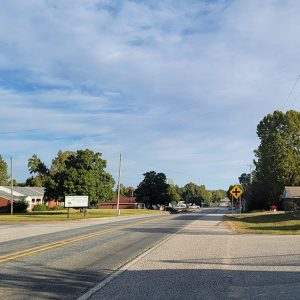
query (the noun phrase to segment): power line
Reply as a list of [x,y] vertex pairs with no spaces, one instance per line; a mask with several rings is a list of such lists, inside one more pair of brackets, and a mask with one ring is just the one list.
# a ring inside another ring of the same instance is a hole
[[287,98],[284,103],[282,107],[282,110],[284,110],[284,109],[288,103],[289,100],[298,82],[300,78],[300,72],[296,79],[289,93]]
[[299,97],[300,95],[300,91],[294,99],[290,106],[290,108],[292,108]]

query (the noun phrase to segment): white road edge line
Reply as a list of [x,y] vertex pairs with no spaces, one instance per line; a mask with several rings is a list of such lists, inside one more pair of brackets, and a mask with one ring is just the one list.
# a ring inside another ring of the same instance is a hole
[[151,248],[141,254],[134,259],[123,266],[118,270],[101,282],[99,283],[87,292],[78,298],[77,300],[86,300],[90,298],[90,297],[101,289],[111,281],[115,278],[117,277],[132,266],[142,259],[156,249],[162,245],[181,231],[185,229],[186,226],[185,226],[173,234],[168,236],[156,244]]

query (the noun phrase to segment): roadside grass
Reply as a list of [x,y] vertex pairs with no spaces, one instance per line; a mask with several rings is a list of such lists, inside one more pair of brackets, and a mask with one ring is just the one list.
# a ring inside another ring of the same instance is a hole
[[[87,209],[85,218],[83,213],[78,210],[74,209],[70,209],[70,219],[67,218],[67,210],[53,211],[48,211],[20,213],[13,214],[13,215],[1,213],[0,216],[0,222],[30,222],[35,221],[39,222],[44,221],[42,222],[60,221],[77,220],[92,218],[116,217],[116,209]],[[150,215],[165,214],[166,212],[159,211],[155,210],[137,209],[121,209],[121,216],[142,215]]]
[[298,216],[286,214],[283,212],[269,212],[255,212],[244,214],[226,215],[227,223],[231,229],[235,231],[240,233],[261,234],[271,234],[296,235],[300,234],[300,217]]

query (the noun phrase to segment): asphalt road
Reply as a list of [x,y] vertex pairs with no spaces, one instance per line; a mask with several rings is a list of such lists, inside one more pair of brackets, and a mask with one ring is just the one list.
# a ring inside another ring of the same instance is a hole
[[[70,229],[49,234],[28,237],[23,239],[13,239],[0,243],[0,299],[76,299],[96,284],[109,276],[122,266],[150,248],[154,245],[168,236],[176,232],[192,221],[188,219],[182,219],[180,215],[167,215],[165,216],[146,217],[127,219],[118,222],[110,221],[100,224]],[[6,229],[8,225],[4,225],[2,230],[0,224],[0,231]],[[202,217],[198,214],[197,218]]]
[[221,208],[209,208],[195,213],[127,219],[71,229],[64,231],[22,239],[13,239],[0,243],[0,299],[110,299],[263,299],[300,299],[300,236],[241,235],[230,231],[223,221],[223,214],[228,212]]
[[300,236],[250,235],[235,234],[228,229],[222,221],[222,214],[228,211],[220,209],[207,209],[200,219],[197,214],[187,215],[182,215],[181,220],[185,219],[194,220],[184,228],[123,270],[125,271],[105,284],[100,285],[92,290],[93,294],[87,294],[80,299],[101,299],[182,299],[281,299],[285,300],[300,299]]

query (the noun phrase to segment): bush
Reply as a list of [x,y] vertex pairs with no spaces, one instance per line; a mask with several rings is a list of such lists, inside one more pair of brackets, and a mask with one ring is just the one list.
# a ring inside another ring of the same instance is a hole
[[59,210],[64,210],[65,209],[64,206],[58,205],[59,206],[54,206],[50,208],[51,212],[53,209],[54,211]]
[[48,211],[48,206],[44,204],[38,204],[34,206],[33,211]]
[[28,205],[27,200],[26,202],[23,198],[23,200],[17,201],[13,203],[13,208],[14,212],[18,213],[25,212],[27,211]]
[[289,212],[287,211],[295,212],[300,209],[300,207],[293,201],[286,201],[285,204],[285,211],[286,211]]

